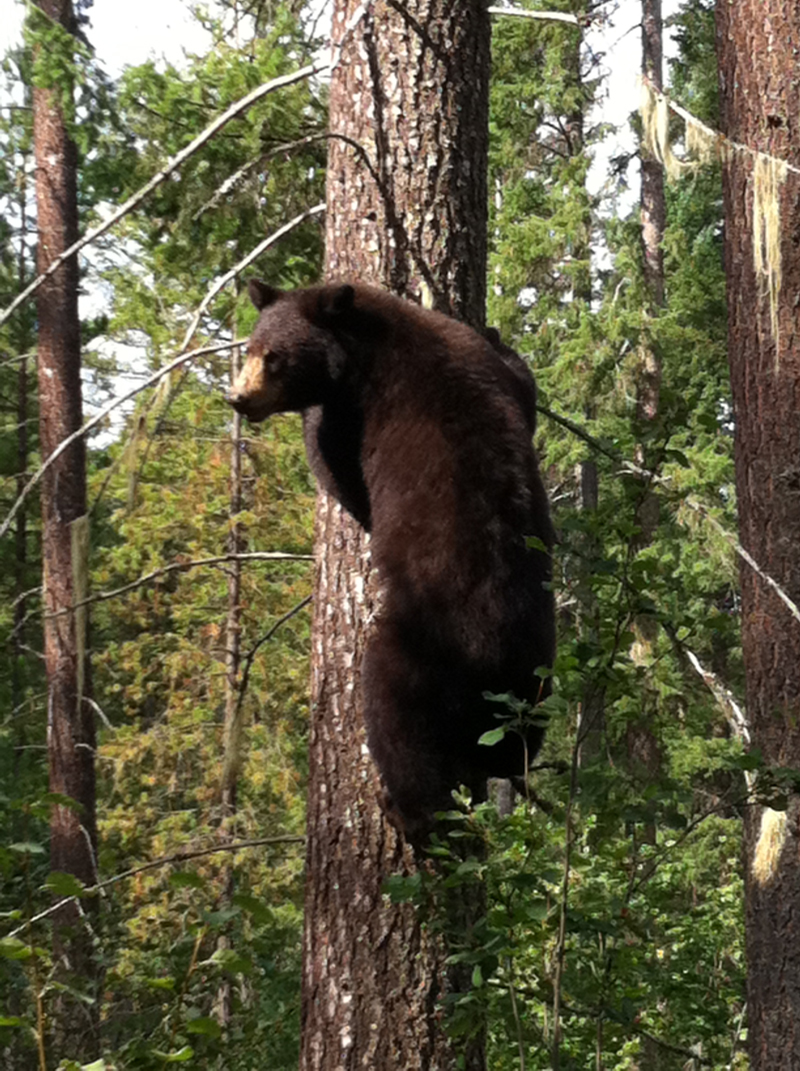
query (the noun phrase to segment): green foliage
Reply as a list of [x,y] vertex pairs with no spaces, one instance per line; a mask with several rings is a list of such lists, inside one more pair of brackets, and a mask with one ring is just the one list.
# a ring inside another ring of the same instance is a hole
[[[560,632],[552,695],[536,711],[498,695],[498,725],[480,741],[489,748],[531,716],[550,721],[526,800],[502,818],[492,803],[447,813],[431,854],[436,866],[386,883],[393,900],[411,900],[448,939],[456,987],[446,1005],[448,1029],[467,1040],[485,1015],[491,1071],[550,1068],[555,990],[561,995],[561,1068],[605,1067],[682,1067],[693,1045],[716,1067],[730,1063],[743,1007],[740,815],[747,796],[743,773],[756,767],[688,659],[689,651],[737,695],[742,687],[736,567],[731,546],[709,519],[735,531],[731,415],[726,366],[719,173],[700,170],[668,188],[665,307],[652,310],[642,274],[639,216],[603,219],[585,187],[589,152],[597,136],[585,117],[598,85],[573,26],[503,18],[494,25],[489,319],[535,366],[542,404],[587,430],[591,443],[542,414],[538,444],[560,538],[554,558]],[[74,898],[90,916],[105,974],[100,1006],[107,1067],[151,1069],[173,1064],[242,1070],[294,1068],[298,1046],[302,862],[297,844],[274,844],[186,857],[233,841],[303,833],[309,627],[307,614],[292,616],[254,658],[242,707],[246,731],[234,816],[222,806],[229,564],[168,572],[92,607],[93,693],[103,716],[97,758],[101,877],[120,877],[99,894],[47,865],[47,826],[52,807],[69,803],[46,792],[44,675],[38,659],[11,643],[0,666],[0,875],[8,936],[0,940],[0,986],[7,998],[0,1039],[15,1068],[30,1066],[41,1021],[53,1001],[51,916],[31,921],[56,898]],[[209,355],[137,399],[134,410],[91,443],[92,591],[108,592],[169,564],[219,556],[238,524],[247,549],[309,553],[313,491],[296,417],[277,418],[242,438],[243,508],[231,515],[228,356]],[[268,234],[323,196],[325,88],[298,82],[228,125],[98,247],[88,285],[103,285],[109,305],[84,331],[99,347],[87,365],[92,400],[118,389],[115,347],[135,345],[137,375],[165,364],[211,285]],[[235,44],[216,7],[204,15],[217,43],[182,69],[145,62],[111,86],[76,39],[32,17],[28,49],[6,59],[8,76],[29,86],[38,78],[76,95],[63,103],[81,152],[81,202],[85,221],[129,196],[238,97],[305,62],[316,46],[289,10],[264,8],[249,39]],[[0,120],[0,305],[34,269],[19,226],[30,153],[29,112],[11,111]],[[309,562],[246,563],[239,597],[244,654],[312,588]],[[674,92],[706,122],[717,115],[711,2],[687,0],[678,15],[680,54],[672,68]],[[18,361],[34,346],[34,316],[29,305],[0,332],[0,496],[6,509],[16,494]],[[252,269],[277,285],[300,286],[318,278],[323,241],[313,220],[277,243]],[[15,628],[14,599],[39,582],[35,504],[31,504],[25,563],[9,541],[0,546],[0,629],[9,637]],[[196,344],[243,336],[255,318],[240,281],[215,297],[198,327]],[[644,354],[656,355],[661,372],[657,411],[645,421],[637,405]],[[577,472],[592,464],[599,480],[598,508],[586,509]],[[461,908],[483,898],[488,908],[467,933]],[[777,803],[785,786],[763,769],[759,790]],[[25,648],[40,648],[40,625],[34,616],[24,625]],[[584,13],[583,0],[551,0],[547,9]],[[586,733],[586,712],[600,705],[602,731]],[[589,255],[599,244],[609,251],[601,270]]]

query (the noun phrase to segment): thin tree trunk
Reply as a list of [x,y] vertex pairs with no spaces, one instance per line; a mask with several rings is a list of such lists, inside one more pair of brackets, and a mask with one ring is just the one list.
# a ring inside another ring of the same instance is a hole
[[[15,724],[20,725],[24,736],[25,719],[20,717],[24,691],[24,660],[26,604],[22,594],[27,590],[27,510],[24,503],[17,516],[15,531],[14,611],[12,689],[12,709],[16,715]],[[28,388],[29,372],[27,352],[32,342],[24,311],[20,317],[20,327],[16,335],[17,348],[21,356],[18,372],[16,417],[17,423],[17,465],[16,496],[20,497],[25,486],[28,461]],[[27,275],[26,264],[27,198],[27,154],[24,154],[19,174],[18,207],[20,215],[20,235],[17,266],[17,282],[19,291],[25,288]],[[20,754],[22,750],[15,750],[15,765]]]
[[[233,560],[227,566],[227,596],[228,608],[225,633],[226,654],[225,701],[223,736],[223,767],[221,781],[221,836],[223,840],[232,840],[235,834],[234,826],[237,807],[237,789],[240,770],[243,736],[243,713],[239,695],[239,673],[241,657],[241,561]],[[231,437],[230,488],[229,516],[232,522],[228,547],[231,554],[238,555],[243,552],[245,544],[243,528],[237,519],[242,510],[242,464],[241,415],[233,410]],[[217,992],[215,1011],[218,1021],[224,1029],[231,1023],[233,990],[230,976],[225,976]],[[229,905],[234,891],[233,861],[227,861],[225,871],[223,900]],[[231,351],[230,377],[233,384],[239,374],[240,352],[238,347]],[[218,949],[231,948],[230,936],[222,933],[217,942]]]
[[[96,883],[95,734],[92,706],[84,700],[90,688],[85,609],[52,617],[85,595],[88,557],[88,528],[84,440],[78,438],[45,473],[41,486],[45,666],[48,685],[48,745],[50,790],[73,799],[79,808],[54,805],[50,825],[51,869],[71,873],[88,885]],[[42,285],[37,294],[39,426],[40,451],[45,457],[82,425],[77,257],[71,257]],[[37,87],[33,92],[38,244],[36,265],[40,273],[78,238],[76,151],[67,129],[57,89]],[[88,921],[80,916],[92,908],[69,903],[54,916],[57,974],[96,996],[97,973]],[[88,1005],[63,991],[55,1003],[54,1035],[58,1056],[91,1057],[97,1050],[97,1005]],[[38,5],[49,18],[70,30],[73,18],[70,0],[39,0]]]
[[[641,214],[645,280],[652,305],[661,307],[664,300],[664,276],[663,241],[666,215],[663,167],[660,162],[652,157],[643,146],[641,164]],[[642,73],[658,91],[663,90],[663,76],[662,5],[661,0],[642,0]]]
[[[604,689],[597,680],[587,677],[584,682],[578,725],[580,763],[587,764],[600,756],[605,728]],[[567,150],[572,157],[579,158],[585,154],[585,122],[581,60],[582,35],[573,29],[574,47],[570,57],[570,66],[579,103],[567,120]],[[592,302],[591,257],[591,216],[587,193],[581,238],[573,244],[573,257],[576,262],[585,263],[585,267],[573,275],[573,293],[576,300],[588,311]],[[599,503],[599,476],[597,462],[592,456],[581,461],[578,470],[581,511],[590,515],[596,514]],[[595,648],[598,642],[598,602],[589,582],[583,586],[579,596],[579,630],[589,648]],[[600,548],[596,536],[588,532],[581,548],[587,562],[600,554]],[[584,409],[587,420],[593,419],[595,415],[593,404]],[[585,11],[575,12],[582,18]]]
[[[437,1003],[448,988],[444,946],[421,922],[412,906],[388,904],[381,887],[390,874],[415,869],[412,853],[385,822],[377,802],[377,777],[365,744],[359,685],[360,663],[370,619],[378,611],[376,579],[370,572],[369,539],[334,500],[319,494],[315,533],[318,557],[312,635],[312,698],[302,1014],[301,1071],[455,1069],[458,1055],[445,1036]],[[331,85],[330,129],[355,141],[363,152],[336,138],[331,141],[328,172],[327,277],[369,280],[412,298],[430,296],[432,305],[481,327],[485,309],[488,101],[490,27],[488,13],[479,0],[414,0],[404,7],[382,0],[365,10],[353,0],[337,0],[333,20],[333,38],[344,45]],[[465,1068],[478,1071],[485,1065],[480,1041],[467,1051]],[[357,10],[364,12],[352,31],[346,29]]]
[[[640,207],[643,268],[648,299],[644,313],[646,318],[663,306],[665,293],[663,243],[666,220],[666,209],[663,166],[642,143]],[[647,784],[658,778],[662,763],[660,748],[651,724],[655,698],[645,692],[645,704],[638,721],[628,724],[627,747],[629,762],[635,773]],[[640,432],[658,419],[661,378],[661,363],[645,328],[639,348],[636,375],[636,417]],[[662,0],[642,0],[642,73],[658,91],[663,88]],[[651,544],[659,523],[659,498],[649,486],[644,484],[636,510],[636,522],[639,530],[634,543],[637,553]],[[647,667],[652,664],[653,650],[658,633],[658,624],[651,615],[639,615],[634,622],[635,640],[630,651],[633,663]],[[634,451],[638,464],[645,468],[652,467],[644,444],[641,440]],[[645,1061],[657,1068],[661,1055],[645,1040]],[[643,840],[655,845],[657,834],[655,822],[648,822],[643,829]]]
[[[754,272],[753,225],[754,160],[743,152],[731,153],[724,168],[725,246],[729,325],[728,346],[736,430],[735,455],[740,537],[745,548],[794,600],[800,599],[800,333],[796,309],[800,275],[797,235],[800,231],[800,188],[797,175],[790,173],[779,196],[782,281],[777,312],[777,332],[772,327],[768,290]],[[800,852],[800,794],[789,790],[787,811],[748,807],[745,820],[748,1045],[752,1071],[789,1071],[800,1066]],[[800,167],[800,97],[797,92],[800,10],[794,0],[720,0],[717,6],[717,40],[723,133],[734,140]],[[746,674],[746,704],[753,740],[767,765],[800,769],[800,629],[783,604],[746,565],[741,571],[743,652]]]

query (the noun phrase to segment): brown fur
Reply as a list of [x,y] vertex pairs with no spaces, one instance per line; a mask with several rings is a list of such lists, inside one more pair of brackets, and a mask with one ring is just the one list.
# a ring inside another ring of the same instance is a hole
[[[524,774],[524,747],[513,732],[493,748],[477,745],[478,736],[496,726],[503,708],[484,700],[483,692],[511,693],[534,704],[547,687],[533,671],[553,662],[554,621],[549,554],[526,547],[525,536],[537,536],[548,548],[553,544],[548,505],[531,442],[536,388],[520,357],[460,323],[368,286],[329,286],[280,294],[256,283],[250,291],[262,314],[250,341],[248,362],[232,391],[231,404],[255,421],[281,410],[304,410],[308,458],[318,478],[372,534],[372,551],[384,588],[383,609],[364,658],[362,685],[369,746],[386,785],[390,811],[411,839],[420,839],[430,827],[433,811],[450,806],[450,791],[463,782],[481,796],[487,777],[509,777]],[[527,740],[529,759],[538,749],[543,731],[531,728]]]

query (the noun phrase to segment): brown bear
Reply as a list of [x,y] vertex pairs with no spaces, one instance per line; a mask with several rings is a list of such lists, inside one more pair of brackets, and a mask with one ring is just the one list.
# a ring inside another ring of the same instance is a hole
[[486,339],[466,325],[369,286],[339,284],[282,293],[254,279],[249,294],[261,314],[248,346],[248,359],[231,392],[229,402],[253,422],[280,411],[302,411],[309,463],[318,479],[371,534],[372,554],[383,590],[380,615],[364,656],[362,675],[363,703],[369,748],[384,782],[386,812],[412,842],[420,842],[431,828],[434,812],[452,806],[451,791],[466,783],[480,799],[488,777],[520,777],[540,745],[544,730],[531,724],[523,736],[511,730],[493,747],[478,744],[480,735],[499,726],[508,709],[485,695],[509,693],[534,705],[547,691],[547,681],[536,677],[536,667],[553,665],[554,613],[549,552],[553,539],[547,499],[531,442],[535,410],[535,384],[521,359],[491,334]]

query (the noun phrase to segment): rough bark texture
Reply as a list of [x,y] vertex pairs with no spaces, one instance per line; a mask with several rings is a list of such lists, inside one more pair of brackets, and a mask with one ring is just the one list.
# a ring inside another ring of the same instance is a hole
[[[302,1071],[360,1068],[406,1071],[456,1068],[456,1056],[442,1031],[437,1001],[447,989],[443,946],[424,929],[412,907],[390,905],[380,891],[389,874],[414,870],[412,854],[385,822],[377,803],[378,779],[366,748],[360,703],[359,673],[364,641],[379,602],[377,579],[370,571],[369,544],[362,531],[334,500],[320,493],[316,521],[317,571],[312,639],[312,705],[301,1055]],[[331,85],[331,131],[344,137],[332,139],[328,163],[327,278],[352,278],[380,284],[411,297],[429,297],[434,305],[480,327],[485,309],[488,95],[490,29],[488,15],[478,0],[416,0],[404,7],[378,0],[353,27],[354,0],[339,0],[334,11],[333,38],[344,45]],[[468,1051],[466,1068],[480,1070],[484,1063],[481,1043]]]
[[[85,699],[89,692],[85,610],[45,617],[45,662],[48,686],[49,790],[69,797],[80,805],[80,811],[64,806],[53,807],[50,830],[51,869],[72,873],[88,885],[96,882],[95,766],[95,733],[92,707]],[[69,259],[37,292],[39,425],[41,455],[45,458],[82,423],[77,257]],[[85,581],[88,526],[86,506],[85,446],[80,438],[46,472],[41,482],[44,614],[56,614],[80,598]],[[75,146],[68,135],[57,90],[36,87],[33,92],[38,245],[37,268],[40,273],[78,237]],[[91,936],[73,903],[54,916],[58,968],[69,973],[71,983],[92,989],[96,976],[91,951]],[[90,1056],[95,1050],[96,1018],[92,1008],[64,994],[56,1002],[55,1039],[58,1055]],[[68,28],[73,25],[70,0],[40,0],[38,6],[53,20]]]
[[[753,269],[752,157],[736,152],[724,168],[725,248],[729,317],[729,355],[736,427],[736,473],[741,542],[797,603],[800,599],[800,335],[796,310],[800,286],[800,186],[797,175],[789,174],[780,198],[783,283],[779,301],[778,339],[771,332],[769,302]],[[762,809],[749,808],[745,824],[749,1047],[753,1071],[788,1071],[800,1065],[800,800],[792,794],[782,836],[779,822],[770,853],[765,839],[759,843]],[[800,40],[800,10],[794,0],[718,0],[717,38],[723,131],[731,138],[800,166],[800,104],[797,51]],[[780,601],[746,564],[741,567],[743,640],[747,704],[754,742],[768,764],[800,769],[800,627]],[[763,855],[754,866],[758,847]]]
[[[223,762],[220,790],[220,838],[223,843],[231,841],[235,834],[238,781],[241,765],[243,726],[243,711],[239,696],[241,651],[241,561],[233,560],[227,566],[227,614],[225,634],[225,707],[223,729]],[[243,553],[245,542],[243,527],[237,519],[243,508],[241,415],[234,410],[232,418],[230,468],[230,493],[229,516],[231,525],[228,542],[228,552],[235,555]],[[231,977],[226,975],[218,987],[214,1010],[218,1023],[226,1030],[230,1025],[232,1016],[233,988]],[[230,859],[225,863],[224,904],[230,906],[234,892],[234,862]],[[240,351],[237,346],[231,351],[230,382],[235,383],[240,367]],[[232,947],[230,936],[224,932],[217,940],[217,949],[224,950]]]
[[[641,214],[645,280],[653,304],[659,306],[663,304],[664,294],[663,239],[665,226],[665,207],[664,174],[662,165],[643,149],[641,165]],[[658,91],[663,89],[662,0],[642,0],[642,73]]]

